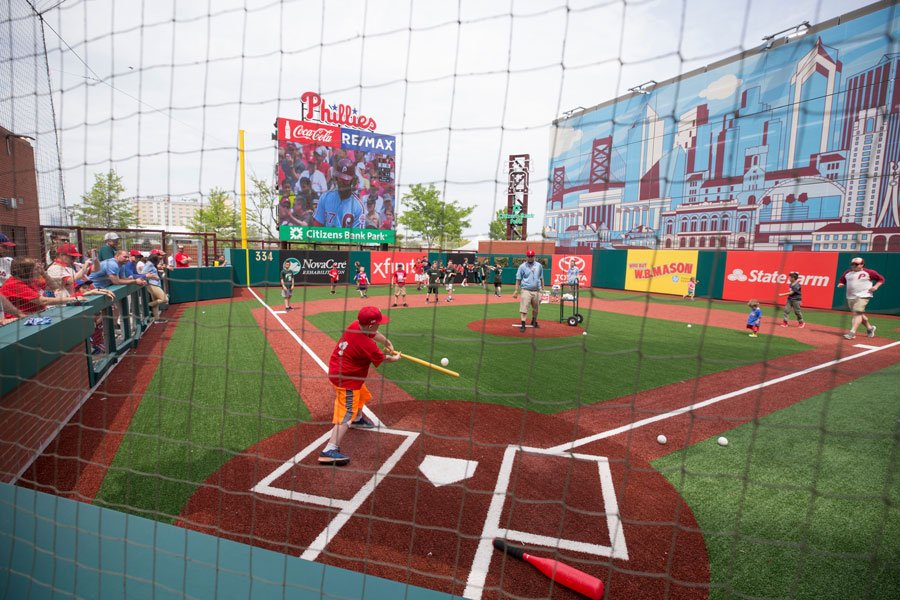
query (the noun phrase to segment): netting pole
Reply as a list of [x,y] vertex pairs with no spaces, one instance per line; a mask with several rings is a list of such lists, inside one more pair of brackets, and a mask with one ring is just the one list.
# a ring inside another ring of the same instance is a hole
[[250,286],[249,251],[247,241],[246,204],[245,158],[244,139],[244,130],[239,130],[239,158],[241,209],[241,235],[242,247],[245,251],[246,279],[248,289]]

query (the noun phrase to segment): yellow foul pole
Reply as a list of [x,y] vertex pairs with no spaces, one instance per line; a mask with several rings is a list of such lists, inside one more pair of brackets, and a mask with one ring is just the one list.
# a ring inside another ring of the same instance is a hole
[[250,258],[247,240],[246,200],[245,160],[244,130],[239,130],[239,169],[240,185],[241,207],[241,233],[242,247],[245,251],[246,279],[248,289],[250,286]]

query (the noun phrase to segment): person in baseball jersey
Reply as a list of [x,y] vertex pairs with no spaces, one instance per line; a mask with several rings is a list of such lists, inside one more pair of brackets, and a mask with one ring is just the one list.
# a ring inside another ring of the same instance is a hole
[[353,184],[355,180],[353,163],[348,158],[341,158],[334,170],[334,177],[338,188],[328,191],[321,195],[313,219],[312,225],[319,227],[352,228],[365,228],[365,208],[359,198],[353,191]]
[[360,298],[368,298],[367,292],[369,285],[369,281],[367,275],[365,271],[365,267],[359,267],[359,271],[354,278],[357,285],[357,290],[360,294]]
[[332,266],[328,273],[330,279],[330,283],[331,287],[330,292],[333,296],[336,292],[336,286],[340,277],[340,273],[336,266]]
[[878,290],[885,281],[884,277],[877,272],[871,269],[864,268],[864,258],[856,257],[850,261],[850,269],[844,272],[837,287],[846,287],[846,296],[849,307],[853,315],[849,332],[844,335],[845,339],[855,339],[856,331],[861,323],[865,325],[867,332],[867,337],[872,338],[875,334],[876,328],[868,319],[865,313],[866,306],[872,297],[872,293]]
[[[360,412],[372,396],[365,384],[370,365],[377,367],[384,362],[395,362],[400,359],[399,353],[395,353],[393,345],[377,328],[390,320],[375,306],[365,306],[358,312],[357,320],[351,323],[343,333],[332,353],[329,363],[328,376],[335,390],[335,397],[333,417],[333,427],[329,441],[318,457],[319,464],[341,466],[348,464],[351,458],[340,451],[340,443],[349,428],[372,429],[376,426]],[[378,349],[377,343],[381,343],[387,352]]]
[[406,307],[408,305],[406,301],[406,275],[405,268],[403,263],[398,263],[397,268],[393,275],[394,297],[394,302],[392,306],[396,308],[398,299],[402,296],[402,306]]

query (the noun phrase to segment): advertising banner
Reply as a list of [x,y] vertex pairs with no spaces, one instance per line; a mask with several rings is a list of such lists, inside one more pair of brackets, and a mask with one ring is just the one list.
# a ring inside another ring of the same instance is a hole
[[295,283],[299,285],[312,284],[326,284],[330,282],[329,272],[334,265],[341,274],[339,282],[348,282],[347,274],[349,258],[349,252],[333,251],[313,251],[281,250],[280,255],[282,267],[293,272]]
[[698,255],[698,251],[674,250],[629,250],[626,263],[625,290],[683,295],[687,290],[687,285],[691,277],[696,277]]
[[590,280],[592,272],[592,255],[557,254],[553,256],[553,260],[551,281],[551,285],[557,285],[567,283],[567,273],[571,263],[574,259],[576,267],[580,270],[579,285],[584,288],[590,287]]
[[391,282],[393,273],[397,270],[397,265],[403,264],[407,275],[407,283],[415,284],[415,265],[416,261],[425,255],[421,252],[370,252],[370,279],[373,284],[385,284]]
[[834,279],[837,263],[837,253],[825,252],[728,252],[726,260],[725,278],[723,290],[723,299],[745,301],[755,298],[761,302],[783,304],[785,299],[776,295],[788,291],[788,274],[794,270],[800,274],[800,281],[802,288],[802,306],[824,308],[832,308],[834,286],[838,283]]
[[323,227],[309,227],[282,225],[279,229],[281,241],[328,243],[380,244],[394,244],[396,238],[394,230],[361,229],[354,229]]
[[303,144],[314,144],[318,146],[340,147],[341,141],[340,127],[283,118],[277,118],[277,135],[279,141],[292,142]]

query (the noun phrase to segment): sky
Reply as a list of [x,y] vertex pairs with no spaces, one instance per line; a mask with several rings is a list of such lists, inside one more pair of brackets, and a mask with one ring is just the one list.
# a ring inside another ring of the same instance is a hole
[[50,80],[61,149],[62,180],[67,204],[71,207],[91,185],[94,174],[113,168],[123,177],[127,195],[203,198],[214,187],[238,191],[238,131],[244,129],[248,173],[274,181],[275,143],[270,139],[276,117],[300,118],[299,96],[306,91],[319,91],[328,102],[350,104],[376,119],[379,133],[398,136],[398,196],[414,183],[435,184],[446,199],[475,208],[465,237],[485,239],[492,216],[505,205],[509,154],[531,154],[529,232],[540,235],[547,189],[551,123],[565,111],[604,103],[649,80],[662,81],[762,44],[761,38],[805,21],[816,24],[869,4],[853,0],[602,0],[461,0],[457,2],[430,0],[207,0],[62,0],[32,0],[44,16]]

